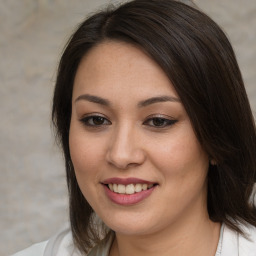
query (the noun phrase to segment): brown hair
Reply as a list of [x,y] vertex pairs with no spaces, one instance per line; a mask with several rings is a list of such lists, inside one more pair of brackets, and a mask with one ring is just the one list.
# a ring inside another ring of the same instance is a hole
[[206,15],[194,8],[174,0],[135,0],[117,7],[98,12],[87,19],[82,23],[71,37],[60,60],[53,101],[52,116],[56,131],[64,153],[70,202],[70,218],[73,237],[76,244],[81,251],[86,252],[100,238],[93,220],[93,210],[80,191],[75,175],[69,151],[69,130],[71,115],[71,102],[74,78],[79,64],[82,58],[92,47],[106,40],[124,41],[138,46],[159,64],[171,81],[183,104],[189,116],[196,135],[204,150],[216,161],[217,165],[210,165],[208,177],[208,208],[209,216],[213,221],[226,223],[229,227],[241,233],[238,222],[248,222],[256,227],[256,208],[248,202],[256,179],[256,138],[255,125],[239,68],[232,48],[227,38],[219,26]]

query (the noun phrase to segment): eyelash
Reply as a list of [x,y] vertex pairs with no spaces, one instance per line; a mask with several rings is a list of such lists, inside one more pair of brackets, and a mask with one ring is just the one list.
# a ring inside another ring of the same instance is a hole
[[[89,115],[91,116],[87,116],[79,120],[85,125],[85,126],[98,128],[103,126],[110,125],[111,125],[111,122],[106,118],[100,115]],[[101,124],[89,123],[91,122],[95,122],[96,120],[96,118],[98,118],[98,122],[100,118],[102,122],[103,120],[103,123]]]
[[[166,118],[162,116],[156,116],[146,119],[143,123],[143,125],[147,125],[153,128],[159,129],[174,125],[177,121],[178,120]],[[108,119],[100,115],[89,115],[91,116],[87,116],[79,120],[85,125],[85,126],[94,128],[98,128],[112,124]],[[95,121],[98,121],[102,122],[103,123],[95,124]],[[156,124],[156,122],[159,122],[160,120],[160,123]]]
[[[159,129],[160,128],[164,128],[174,125],[177,121],[178,120],[166,118],[162,116],[156,116],[154,117],[148,118],[147,120],[143,122],[143,125],[149,125],[151,127]],[[159,122],[160,120],[160,125],[158,125],[155,123],[153,122]],[[154,124],[149,124],[152,123]]]

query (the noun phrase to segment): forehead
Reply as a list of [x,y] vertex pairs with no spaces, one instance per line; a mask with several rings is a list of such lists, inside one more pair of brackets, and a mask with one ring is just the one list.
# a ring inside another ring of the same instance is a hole
[[153,96],[157,93],[162,95],[167,94],[177,95],[170,81],[164,72],[157,63],[138,47],[124,42],[106,41],[92,48],[82,59],[79,66],[75,77],[74,88],[74,94],[81,93],[85,91],[92,93],[102,93],[112,95],[112,94],[121,95],[126,93],[126,96],[137,94],[145,94],[145,97],[149,97]]

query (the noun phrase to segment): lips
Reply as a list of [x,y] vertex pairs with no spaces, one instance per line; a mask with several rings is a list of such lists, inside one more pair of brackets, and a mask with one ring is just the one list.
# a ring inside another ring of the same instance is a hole
[[138,203],[143,200],[147,198],[152,192],[155,188],[157,184],[152,182],[135,178],[129,178],[125,179],[117,178],[112,178],[110,179],[104,180],[103,184],[105,189],[106,194],[112,202],[122,205],[130,205]]

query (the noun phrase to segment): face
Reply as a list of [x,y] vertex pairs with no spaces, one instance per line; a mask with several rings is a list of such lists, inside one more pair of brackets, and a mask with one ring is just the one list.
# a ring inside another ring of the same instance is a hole
[[109,41],[102,43],[94,48],[82,59],[75,77],[72,101],[72,112],[69,141],[71,157],[79,186],[84,196],[95,211],[108,227],[121,234],[132,235],[144,235],[156,232],[165,231],[207,213],[206,201],[207,185],[206,179],[209,160],[196,138],[188,116],[175,90],[165,74],[158,65],[141,50],[131,45],[125,43]]

